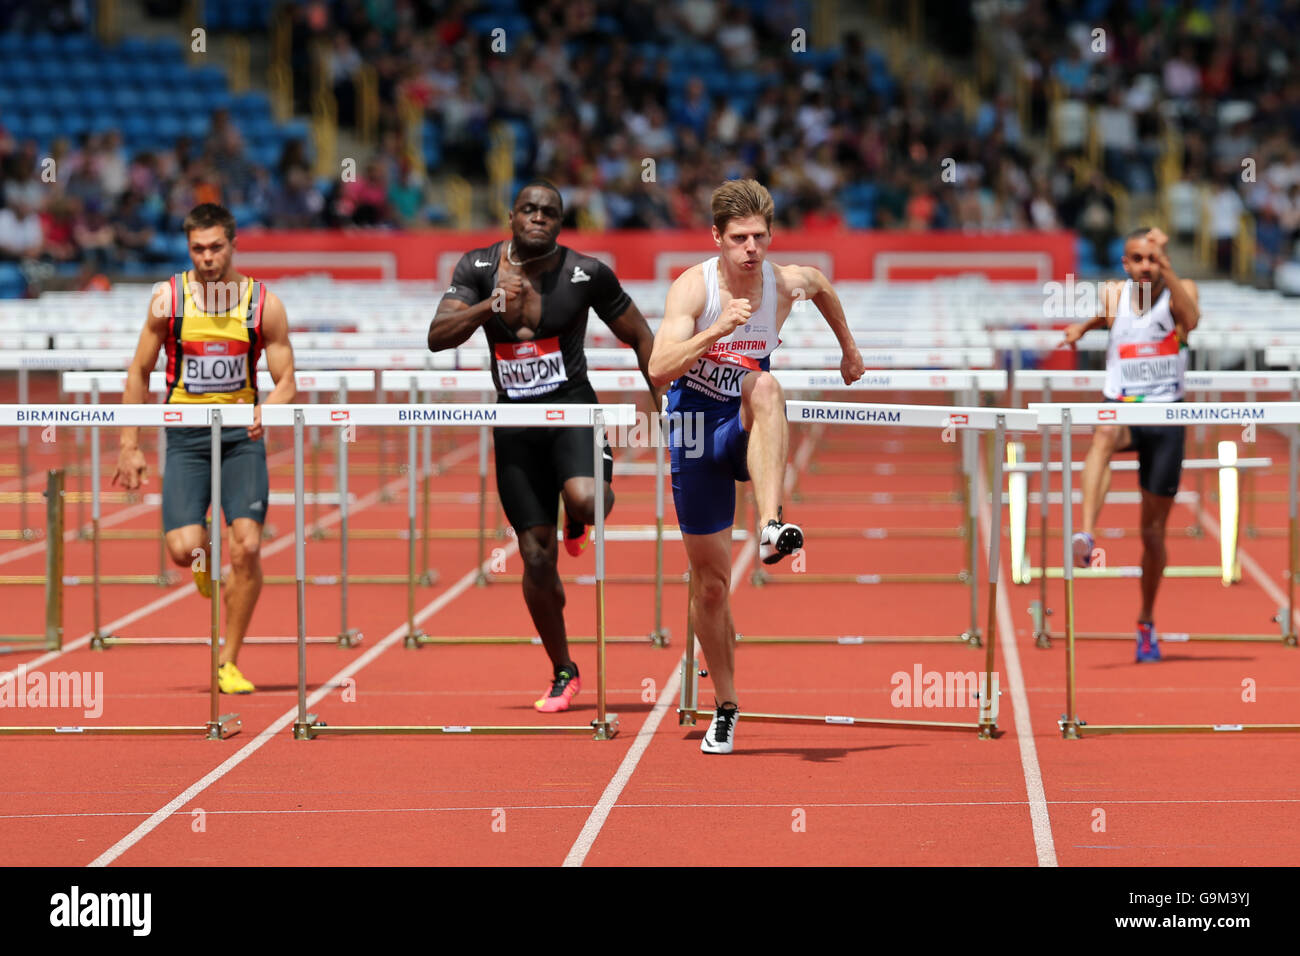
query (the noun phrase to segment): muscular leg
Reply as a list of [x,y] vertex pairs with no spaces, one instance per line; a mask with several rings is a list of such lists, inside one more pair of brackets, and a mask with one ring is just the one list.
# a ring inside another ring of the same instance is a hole
[[538,525],[523,530],[518,537],[524,568],[522,584],[525,602],[547,653],[555,670],[571,662],[563,613],[566,601],[564,589],[557,570],[557,538],[555,525]]
[[740,706],[734,682],[735,665],[734,661],[735,629],[729,603],[732,563],[732,531],[729,527],[709,535],[682,534],[690,564],[692,584],[691,611],[694,628],[700,643],[719,704],[730,702]]
[[[566,518],[569,522],[591,525],[595,524],[594,493],[595,478],[590,477],[572,477],[565,481],[562,488],[562,494]],[[604,515],[608,516],[614,504],[615,497],[610,483],[604,482],[605,494]]]
[[[225,608],[225,642],[220,659],[221,663],[236,662],[255,606],[263,586],[263,572],[260,559],[262,525],[249,518],[235,518],[228,535],[232,574],[223,592]],[[213,575],[219,574],[219,569],[212,569]]]
[[1141,493],[1141,532],[1143,547],[1141,588],[1142,606],[1139,621],[1152,622],[1154,604],[1167,562],[1167,553],[1165,539],[1167,518],[1174,501],[1173,497],[1158,496],[1142,488]]
[[1097,426],[1085,462],[1081,481],[1083,501],[1081,531],[1090,535],[1095,535],[1095,528],[1105,497],[1109,490],[1111,478],[1110,459],[1117,450],[1127,447],[1132,441],[1127,426]]
[[[788,448],[788,423],[786,418],[784,393],[776,378],[766,371],[747,374],[742,386],[741,424],[748,433],[747,465],[752,480],[760,527],[777,518],[781,501]],[[731,562],[728,550],[728,568]]]
[[[165,541],[167,552],[173,563],[179,567],[193,569],[194,563],[199,557],[199,553],[207,548],[208,540],[208,529],[203,523],[179,527],[165,533]],[[210,557],[204,553],[203,559],[205,566]]]

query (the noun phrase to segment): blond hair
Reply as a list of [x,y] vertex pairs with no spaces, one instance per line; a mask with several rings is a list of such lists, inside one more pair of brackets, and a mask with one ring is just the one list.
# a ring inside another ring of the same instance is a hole
[[714,223],[720,232],[724,232],[729,221],[757,216],[763,217],[770,232],[774,213],[774,203],[769,191],[757,181],[750,179],[726,181],[711,194],[711,207]]

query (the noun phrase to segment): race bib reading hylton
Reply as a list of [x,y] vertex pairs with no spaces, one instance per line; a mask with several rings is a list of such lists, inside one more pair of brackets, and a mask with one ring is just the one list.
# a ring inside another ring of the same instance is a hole
[[494,352],[500,386],[511,399],[529,398],[552,392],[568,381],[559,339],[552,337],[525,342],[494,344]]

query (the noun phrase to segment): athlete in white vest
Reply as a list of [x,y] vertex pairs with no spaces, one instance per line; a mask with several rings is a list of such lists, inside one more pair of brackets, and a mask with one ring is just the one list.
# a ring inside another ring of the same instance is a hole
[[[1177,278],[1166,252],[1167,238],[1159,229],[1140,229],[1127,236],[1122,263],[1130,280],[1106,283],[1100,297],[1100,314],[1087,322],[1068,326],[1063,343],[1073,346],[1086,331],[1105,326],[1110,330],[1103,395],[1107,401],[1175,402],[1183,399],[1188,337],[1199,321],[1198,292],[1195,282]],[[1179,426],[1097,426],[1086,460],[1082,480],[1082,529],[1072,539],[1075,562],[1078,567],[1089,567],[1095,551],[1093,534],[1111,478],[1110,459],[1117,452],[1136,450],[1138,456],[1143,550],[1141,587],[1142,605],[1138,619],[1136,659],[1140,662],[1160,660],[1158,640],[1153,621],[1153,606],[1167,560],[1165,540],[1166,521],[1179,485],[1184,450],[1184,428]]]
[[[842,348],[841,374],[846,384],[861,378],[865,368],[838,299],[827,278],[815,267],[775,266],[766,261],[774,209],[770,193],[753,179],[724,182],[712,195],[713,236],[721,255],[688,269],[672,283],[647,369],[654,388],[672,383],[668,393],[674,501],[692,573],[691,613],[718,700],[715,715],[701,745],[705,753],[731,753],[739,708],[734,681],[735,628],[729,605],[736,481],[752,480],[760,521],[760,558],[771,565],[803,545],[802,530],[782,518],[781,497],[789,441],[783,390],[769,371],[769,354],[779,343],[779,332],[796,299],[810,299],[827,320]],[[688,415],[696,441],[682,441]]]

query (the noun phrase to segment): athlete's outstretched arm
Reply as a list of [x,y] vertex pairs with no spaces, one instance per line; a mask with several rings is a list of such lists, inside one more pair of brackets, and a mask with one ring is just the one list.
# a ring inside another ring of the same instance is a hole
[[696,265],[673,281],[668,293],[663,318],[655,338],[648,369],[652,386],[661,389],[684,373],[719,340],[747,321],[751,315],[748,299],[732,299],[724,313],[707,329],[698,333],[694,332],[696,320],[705,310],[706,296],[702,270]]
[[636,305],[632,303],[614,320],[607,325],[619,340],[633,348],[637,355],[639,366],[649,386],[655,409],[658,410],[661,391],[655,384],[650,375],[649,366],[654,343],[654,337],[645,318]]
[[[123,404],[141,404],[145,402],[149,388],[149,377],[157,362],[158,355],[166,335],[168,322],[172,309],[170,283],[164,282],[155,286],[145,323],[140,336],[135,354],[128,369],[122,399]],[[129,426],[121,429],[119,461],[111,483],[132,491],[147,483],[148,468],[143,454],[139,448],[139,427]]]
[[1160,269],[1162,279],[1170,290],[1170,306],[1171,314],[1181,334],[1182,341],[1186,342],[1189,334],[1197,326],[1199,319],[1198,290],[1193,280],[1181,280],[1175,273],[1167,253],[1168,238],[1160,229],[1152,229],[1148,234],[1155,248],[1154,258]]
[[841,303],[828,278],[819,270],[814,267],[797,266],[799,284],[794,287],[811,300],[824,317],[839,342],[842,352],[841,371],[845,384],[850,384],[863,376],[865,369],[860,352],[849,328]]

